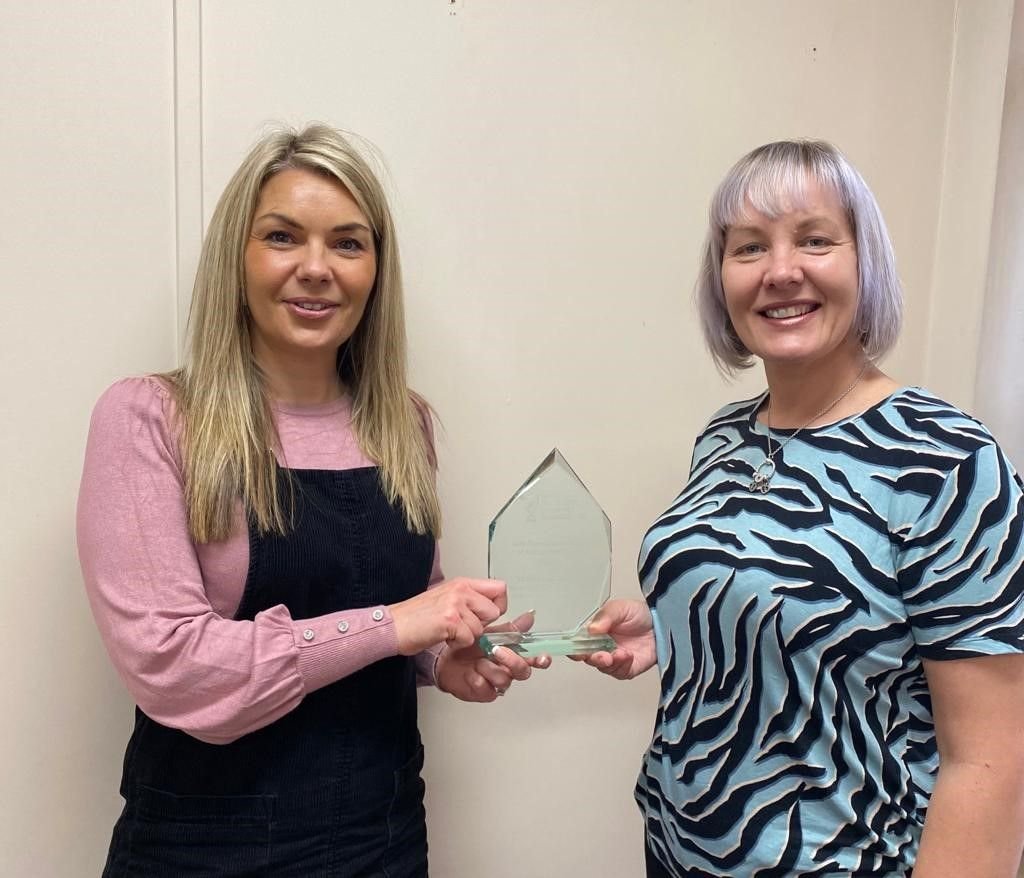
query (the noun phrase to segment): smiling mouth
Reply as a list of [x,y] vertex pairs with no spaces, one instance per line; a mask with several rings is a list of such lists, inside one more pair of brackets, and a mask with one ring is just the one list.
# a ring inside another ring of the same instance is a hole
[[801,316],[817,309],[819,305],[813,304],[802,304],[776,308],[769,308],[761,312],[763,315],[771,319],[783,319]]
[[337,307],[334,303],[316,302],[290,301],[287,303],[298,309],[311,312],[321,312],[327,309]]

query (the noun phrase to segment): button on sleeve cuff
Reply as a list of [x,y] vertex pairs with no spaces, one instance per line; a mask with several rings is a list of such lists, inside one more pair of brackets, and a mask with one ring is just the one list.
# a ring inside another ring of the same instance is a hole
[[398,643],[392,615],[385,607],[372,607],[363,609],[344,611],[310,619],[294,621],[293,635],[298,651],[298,669],[306,694],[345,677],[376,661],[398,654]]

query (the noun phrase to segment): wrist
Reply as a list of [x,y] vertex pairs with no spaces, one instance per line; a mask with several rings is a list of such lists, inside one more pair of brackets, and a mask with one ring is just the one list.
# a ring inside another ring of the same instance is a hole
[[443,643],[440,647],[435,656],[433,666],[434,685],[438,690],[447,693],[451,692],[443,684],[442,679],[443,669],[448,659],[448,655],[450,648],[448,643]]

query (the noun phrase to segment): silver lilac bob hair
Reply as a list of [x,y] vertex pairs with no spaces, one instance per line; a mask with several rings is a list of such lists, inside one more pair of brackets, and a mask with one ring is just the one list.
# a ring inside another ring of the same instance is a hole
[[753,365],[752,356],[735,332],[726,309],[721,270],[727,229],[744,215],[749,206],[772,219],[803,202],[808,180],[836,193],[847,214],[856,242],[859,284],[855,326],[867,357],[876,361],[889,351],[898,337],[902,316],[902,290],[896,270],[894,253],[879,206],[863,178],[836,147],[824,141],[798,140],[769,143],[751,151],[732,167],[714,193],[709,210],[709,222],[695,294],[705,342],[718,368],[728,375]]

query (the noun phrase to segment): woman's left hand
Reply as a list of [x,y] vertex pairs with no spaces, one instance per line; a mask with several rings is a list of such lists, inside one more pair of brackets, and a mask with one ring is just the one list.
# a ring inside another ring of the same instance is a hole
[[[529,679],[533,668],[544,669],[551,665],[551,657],[546,655],[526,659],[504,646],[496,647],[490,656],[486,656],[477,644],[466,647],[456,648],[446,647],[439,657],[436,670],[436,684],[438,688],[464,701],[488,703],[503,695],[514,682]],[[532,620],[520,616],[516,630],[526,630]]]

